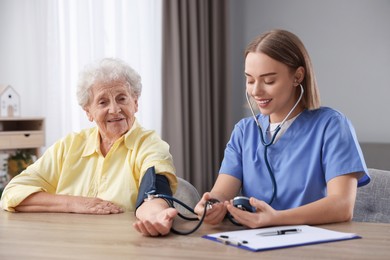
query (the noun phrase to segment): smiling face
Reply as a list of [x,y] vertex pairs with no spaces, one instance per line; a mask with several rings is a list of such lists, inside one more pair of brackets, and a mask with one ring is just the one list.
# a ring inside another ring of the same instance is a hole
[[130,90],[125,80],[118,80],[114,81],[94,84],[91,89],[91,99],[87,106],[84,108],[90,121],[95,121],[99,129],[99,132],[103,140],[108,140],[115,141],[128,131],[133,125],[135,118],[135,114],[138,110],[138,99],[130,93]]
[[[297,70],[293,72],[284,64],[273,59],[261,52],[251,52],[246,56],[245,65],[246,85],[248,94],[253,98],[262,114],[269,115],[271,123],[281,122],[292,108],[297,100],[299,89],[297,87],[303,79],[304,71],[303,67],[298,68]],[[301,112],[303,108],[299,104],[290,117],[290,119]]]

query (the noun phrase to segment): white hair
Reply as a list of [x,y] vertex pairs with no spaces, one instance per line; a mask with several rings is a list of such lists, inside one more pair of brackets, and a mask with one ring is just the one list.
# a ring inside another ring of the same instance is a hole
[[109,58],[105,58],[88,66],[81,72],[79,76],[79,80],[77,88],[77,97],[79,105],[83,108],[89,104],[91,97],[91,88],[94,84],[98,83],[102,83],[114,81],[120,79],[124,79],[126,82],[128,87],[131,94],[138,98],[140,97],[142,89],[141,78],[139,74],[133,69],[128,65],[120,59]]

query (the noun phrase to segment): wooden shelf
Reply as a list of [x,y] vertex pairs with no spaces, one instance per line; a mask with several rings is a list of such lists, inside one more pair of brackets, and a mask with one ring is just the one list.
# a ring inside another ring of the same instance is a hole
[[2,118],[0,116],[0,150],[21,149],[34,149],[37,157],[40,155],[40,151],[41,147],[45,145],[45,139],[44,118],[30,117],[24,117]]

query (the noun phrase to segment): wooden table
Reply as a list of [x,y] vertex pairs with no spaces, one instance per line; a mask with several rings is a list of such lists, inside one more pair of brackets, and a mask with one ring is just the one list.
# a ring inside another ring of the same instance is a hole
[[[366,223],[353,222],[319,226],[338,231],[356,233],[364,238],[358,239],[258,252],[252,252],[210,241],[201,237],[202,235],[235,229],[240,229],[228,222],[217,226],[213,226],[204,224],[198,231],[188,236],[183,236],[171,234],[166,237],[151,238],[142,236],[131,227],[134,220],[133,213],[127,213],[101,216],[91,215],[52,213],[10,213],[0,210],[0,259],[111,259],[155,259],[159,260],[170,259],[240,259],[244,260],[251,259],[390,259],[390,224]],[[196,224],[196,222],[185,222],[178,221],[175,227],[184,229]]]

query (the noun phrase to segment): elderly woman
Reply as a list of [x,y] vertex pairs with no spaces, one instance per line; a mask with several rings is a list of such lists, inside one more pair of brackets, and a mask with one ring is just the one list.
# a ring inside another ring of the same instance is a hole
[[134,225],[135,229],[145,235],[155,236],[168,234],[177,211],[170,207],[163,199],[154,199],[140,204],[136,210],[136,202],[144,174],[150,167],[154,167],[158,177],[164,176],[169,189],[175,191],[177,183],[175,172],[168,144],[161,140],[154,131],[149,131],[142,128],[134,116],[138,109],[138,102],[141,92],[141,79],[137,72],[121,61],[114,59],[104,59],[85,70],[81,75],[77,93],[79,105],[84,109],[89,120],[96,123],[96,127],[85,129],[78,133],[73,133],[58,141],[45,152],[38,160],[19,175],[12,179],[5,189],[2,198],[2,209],[13,212],[65,212],[95,214],[113,214],[135,210],[138,220]]

